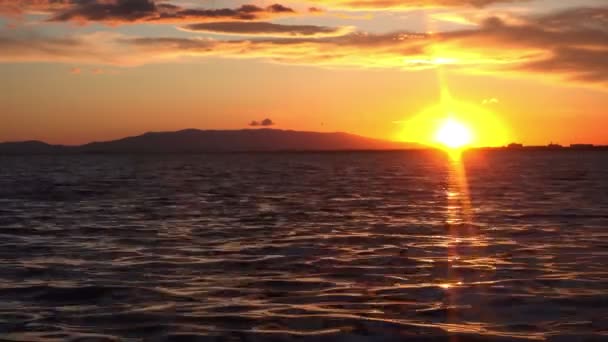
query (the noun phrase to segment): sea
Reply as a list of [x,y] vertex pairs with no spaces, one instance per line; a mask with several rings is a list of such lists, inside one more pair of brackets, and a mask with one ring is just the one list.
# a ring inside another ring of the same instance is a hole
[[479,150],[456,156],[433,151],[363,152],[19,156],[0,156],[0,341],[516,341],[608,341],[608,151],[536,150]]

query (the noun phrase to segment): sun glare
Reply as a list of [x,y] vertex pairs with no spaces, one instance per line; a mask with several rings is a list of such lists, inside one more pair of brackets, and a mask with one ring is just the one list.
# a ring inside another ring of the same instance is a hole
[[400,121],[401,128],[396,136],[396,140],[405,141],[411,141],[450,150],[457,150],[468,147],[505,146],[511,139],[507,126],[498,116],[487,108],[470,104],[454,101],[430,107],[404,121]]
[[457,149],[465,147],[472,143],[473,137],[470,128],[461,122],[453,118],[446,118],[441,124],[435,135],[435,140],[446,147],[452,149]]

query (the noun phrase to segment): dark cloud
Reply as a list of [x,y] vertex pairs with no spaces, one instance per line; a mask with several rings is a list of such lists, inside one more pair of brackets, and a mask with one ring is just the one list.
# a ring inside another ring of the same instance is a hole
[[[279,4],[273,4],[265,8],[254,5],[244,5],[235,9],[188,9],[172,4],[170,0],[19,0],[0,0],[0,13],[23,13],[29,11],[37,11],[53,13],[58,20],[70,20],[76,18],[94,20],[99,17],[103,20],[117,20],[132,21],[152,15],[159,17],[165,17],[174,15],[178,18],[182,16],[193,16],[201,10],[204,15],[238,18],[248,18],[247,13],[251,14],[264,12],[278,14],[290,14],[295,12],[292,8]],[[525,2],[531,0],[313,0],[313,2],[330,7],[350,8],[354,9],[403,8],[446,7],[457,7],[468,6],[481,7],[493,4]],[[311,7],[309,12],[315,12],[320,11],[318,7]]]
[[[67,61],[79,64],[81,60],[109,64],[139,64],[187,56],[215,56],[241,58],[262,58],[282,63],[328,66],[416,70],[441,66],[466,71],[498,75],[516,73],[526,75],[542,75],[543,81],[553,78],[608,87],[608,29],[603,25],[608,6],[595,9],[573,9],[536,17],[525,16],[507,20],[489,18],[471,29],[432,34],[401,32],[383,34],[353,33],[337,36],[272,37],[252,39],[218,40],[206,38],[167,38],[157,37],[137,38],[95,35],[84,39],[60,39],[14,35],[6,37],[0,36],[0,61]],[[317,27],[293,26],[264,23],[222,23],[215,25],[190,26],[195,29],[235,32],[263,33],[268,36],[272,31],[284,33],[299,29],[301,33],[316,33]]]
[[255,127],[262,126],[266,127],[275,125],[275,124],[271,119],[267,118],[260,121],[254,120],[249,123],[249,126]]
[[246,4],[236,8],[207,9],[201,8],[186,8],[167,2],[162,2],[155,0],[0,0],[0,13],[7,14],[21,14],[30,11],[45,12],[51,15],[49,21],[107,22],[116,24],[123,23],[145,21],[197,21],[202,22],[222,20],[259,20],[288,15],[295,14],[293,9],[280,4],[275,4],[265,7],[250,4]]
[[294,10],[288,7],[284,6],[280,4],[274,4],[267,7],[267,11],[275,13],[294,13]]
[[541,60],[524,63],[521,67],[522,69],[535,72],[562,74],[575,81],[599,83],[608,86],[608,49],[599,50],[580,48],[557,48],[550,57]]
[[267,37],[271,36],[280,37],[310,37],[333,36],[346,34],[350,28],[332,27],[309,25],[286,25],[263,22],[216,22],[214,23],[203,23],[187,25],[184,28],[188,30],[203,32],[223,34],[246,35],[262,35]]
[[268,118],[265,119],[260,122],[261,126],[272,126],[276,124],[270,119]]
[[91,21],[134,21],[156,15],[158,12],[158,8],[153,0],[123,0],[105,1],[83,0],[76,0],[74,4],[69,8],[58,13],[51,18],[52,21],[67,21],[77,19]]
[[296,13],[293,9],[278,4],[274,4],[265,8],[254,5],[243,5],[234,9],[229,8],[217,9],[182,9],[167,11],[161,11],[158,16],[154,18],[150,18],[150,20],[184,20],[211,21],[232,19],[233,20],[256,20],[278,16],[282,15]]
[[[506,73],[541,73],[546,76],[559,77],[578,82],[592,82],[608,86],[608,29],[602,24],[606,19],[607,6],[595,10],[585,9],[575,9],[538,17],[519,17],[517,23],[508,23],[498,18],[489,18],[476,28],[464,30],[432,34],[422,34],[403,32],[384,34],[351,33],[343,36],[319,38],[267,39],[214,43],[213,53],[224,54],[236,53],[240,56],[265,57],[284,63],[323,65],[376,67],[389,67],[405,69],[429,68],[441,64],[450,67],[497,74]],[[436,51],[442,51],[444,55],[437,55]]]

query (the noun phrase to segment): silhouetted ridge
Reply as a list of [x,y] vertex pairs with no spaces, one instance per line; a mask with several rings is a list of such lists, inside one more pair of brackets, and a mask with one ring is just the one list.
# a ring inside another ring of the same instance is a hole
[[213,130],[186,129],[174,132],[148,132],[138,136],[122,138],[118,140],[103,142],[94,142],[79,146],[56,146],[39,143],[49,147],[28,147],[29,142],[0,144],[0,153],[53,153],[58,152],[71,153],[157,153],[192,152],[231,152],[264,151],[318,151],[341,150],[381,150],[404,149],[419,147],[415,144],[401,143],[368,138],[341,132],[329,133],[311,132],[271,129]]
[[14,142],[10,142],[0,143],[0,153],[21,154],[43,154],[60,152],[66,147],[59,145],[52,145],[39,141],[31,140],[33,141]]

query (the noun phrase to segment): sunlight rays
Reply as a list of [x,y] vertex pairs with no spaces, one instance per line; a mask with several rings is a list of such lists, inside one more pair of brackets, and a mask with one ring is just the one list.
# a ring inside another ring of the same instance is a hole
[[[406,137],[410,134],[416,134],[420,141],[440,149],[446,153],[448,158],[446,193],[446,234],[449,241],[447,248],[447,258],[450,262],[444,283],[439,285],[446,293],[446,305],[452,307],[459,304],[458,294],[456,287],[467,286],[453,263],[464,262],[469,259],[474,259],[484,243],[474,243],[481,237],[475,227],[471,198],[463,153],[466,148],[478,146],[499,146],[508,143],[509,135],[503,123],[490,111],[479,106],[455,100],[452,96],[446,78],[445,69],[450,64],[436,63],[435,70],[439,86],[440,103],[417,115],[405,125],[402,134]],[[444,60],[451,57],[438,47],[431,46],[432,60]],[[460,321],[455,310],[449,310],[446,323],[449,324]],[[483,302],[475,309],[484,314]],[[427,21],[427,25],[431,26],[432,21]],[[455,337],[450,341],[458,341]]]

